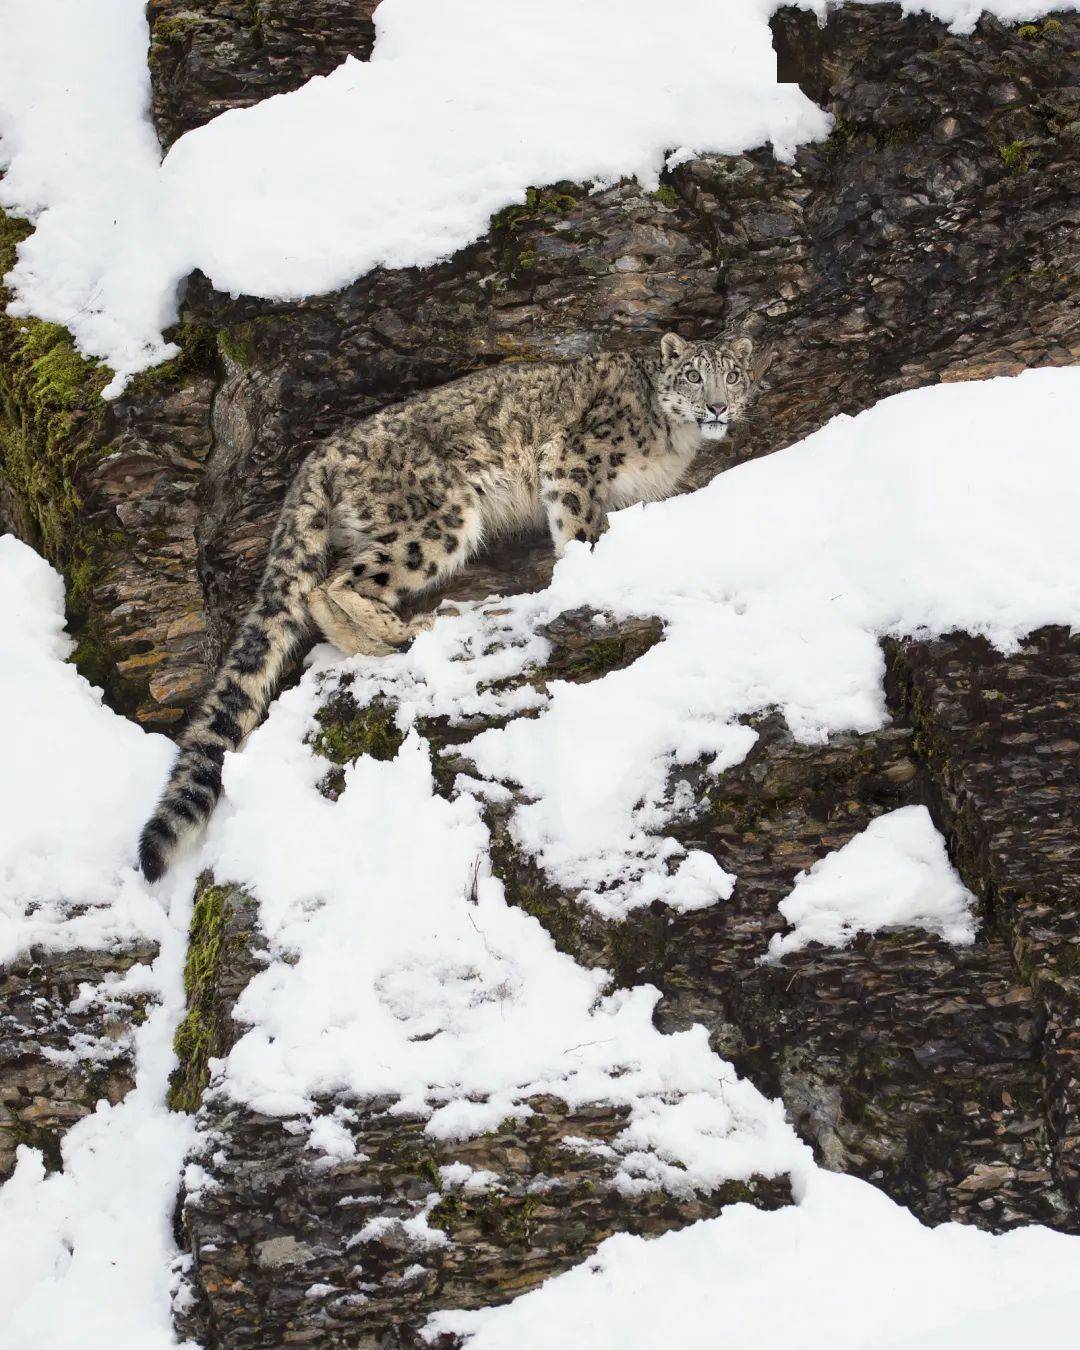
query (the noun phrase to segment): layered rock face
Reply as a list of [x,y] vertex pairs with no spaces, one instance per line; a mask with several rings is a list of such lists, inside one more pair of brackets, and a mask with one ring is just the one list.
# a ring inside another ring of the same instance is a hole
[[318,0],[314,5],[297,0],[148,0],[146,8],[151,34],[149,60],[153,77],[153,115],[163,149],[168,149],[179,136],[227,110],[250,106],[266,97],[297,88],[313,76],[329,74],[347,55],[367,60],[374,44],[373,12],[380,0]]
[[[819,26],[810,14],[782,9],[773,24],[781,71],[835,114],[834,135],[782,165],[765,152],[687,162],[653,195],[628,182],[593,195],[577,184],[540,185],[472,247],[434,269],[373,273],[337,294],[284,305],[219,295],[197,274],[186,287],[178,362],[141,378],[107,409],[60,332],[0,320],[4,522],[68,569],[83,666],[121,709],[158,730],[178,727],[254,586],[279,503],[294,469],[319,438],[386,404],[493,362],[653,345],[668,328],[696,336],[745,329],[775,354],[754,418],[697,473],[700,480],[905,388],[1079,359],[1080,17],[1069,14],[1012,29],[985,18],[969,37],[888,6],[850,6]],[[1080,1232],[1080,978],[1077,974],[1080,640],[1046,629],[1008,657],[966,636],[887,649],[891,726],[807,748],[767,718],[750,758],[720,779],[688,776],[708,807],[672,826],[679,840],[712,853],[740,878],[729,904],[684,915],[655,906],[621,923],[600,922],[514,850],[504,810],[491,807],[492,861],[512,901],[535,915],[565,951],[611,970],[617,984],[655,983],[664,1030],[704,1023],[716,1050],[774,1095],[825,1165],[870,1179],[927,1221],[953,1219],[996,1230],[1031,1221]],[[178,1326],[207,1346],[412,1346],[428,1311],[502,1301],[581,1259],[612,1230],[663,1232],[741,1199],[772,1207],[789,1199],[782,1177],[693,1196],[627,1200],[601,1158],[562,1147],[568,1137],[610,1141],[622,1126],[613,1107],[577,1111],[544,1097],[525,1129],[512,1121],[466,1145],[431,1144],[418,1121],[387,1116],[387,1101],[342,1102],[362,1162],[318,1166],[288,1123],[212,1099],[201,1106],[206,1184],[182,1194],[178,1221],[191,1261]],[[775,967],[758,964],[795,876],[886,811],[917,801],[929,806],[983,912],[979,941],[959,951],[917,930],[890,930],[840,951],[807,948]],[[151,3],[154,110],[162,140],[370,51],[372,3]],[[44,1016],[47,1046],[69,1048],[93,1006],[71,1008],[83,958],[65,956],[8,970],[13,1009],[0,1044],[0,1122],[11,1139],[55,1144],[66,1124],[127,1084],[122,1052],[106,1084],[34,1045]],[[198,1107],[208,1056],[224,1054],[239,1031],[230,1009],[258,961],[257,918],[242,891],[203,882],[175,1105]],[[582,680],[637,659],[659,635],[651,624],[599,629],[584,612],[556,621],[548,665],[528,678]],[[539,586],[551,568],[546,544],[525,540],[478,562],[451,590],[458,597]],[[341,759],[381,750],[367,711],[338,694],[321,719]],[[447,792],[476,724],[425,726]],[[355,1284],[350,1205],[382,1220],[363,1242],[364,1289]],[[440,1170],[458,1162],[496,1174],[501,1190],[470,1193]]]
[[[1080,1232],[1076,1155],[1078,982],[1070,970],[1075,947],[1076,750],[1069,728],[1079,694],[1080,642],[1059,630],[1042,630],[1009,659],[970,637],[889,647],[891,726],[870,735],[835,737],[826,747],[799,746],[771,716],[746,762],[717,779],[680,769],[703,805],[672,828],[676,839],[712,853],[740,878],[729,902],[682,915],[657,904],[621,922],[604,921],[553,885],[515,847],[507,826],[512,800],[488,808],[492,865],[511,900],[544,923],[562,951],[610,970],[618,987],[650,981],[663,991],[657,1019],[666,1032],[703,1023],[715,1049],[767,1092],[782,1096],[790,1118],[824,1165],[869,1179],[929,1223],[953,1219],[997,1232],[1031,1221]],[[433,1309],[502,1302],[577,1261],[617,1228],[654,1234],[742,1200],[769,1207],[785,1202],[784,1179],[758,1179],[683,1198],[658,1194],[628,1202],[613,1184],[612,1162],[579,1152],[570,1141],[614,1142],[624,1117],[609,1105],[574,1113],[553,1098],[531,1098],[534,1115],[457,1146],[434,1141],[382,1099],[321,1101],[320,1111],[342,1110],[363,1162],[315,1160],[300,1122],[273,1120],[211,1095],[200,1110],[202,1184],[184,1194],[179,1220],[192,1261],[181,1329],[211,1345],[419,1345],[422,1322]],[[890,809],[917,802],[931,806],[983,908],[975,946],[955,948],[917,929],[892,929],[837,951],[813,947],[766,966],[758,958],[784,922],[776,909],[797,875]],[[604,625],[578,611],[549,626],[552,652],[527,680],[589,680],[638,659],[660,635],[649,624]],[[327,698],[318,717],[320,753],[347,762],[361,752],[389,758],[400,744],[387,704],[360,706],[345,686]],[[245,972],[259,969],[256,913],[242,892],[230,887],[225,902],[237,938],[216,986],[192,1005],[213,1007],[218,1034],[209,1053],[224,1054],[243,1029],[227,1017]],[[464,723],[423,722],[441,791],[472,766],[457,747],[491,724],[480,717]],[[488,1174],[486,1186],[470,1192],[452,1179],[458,1163]],[[360,1204],[366,1221],[363,1237],[342,1210]],[[332,799],[341,786],[331,771],[321,788]]]

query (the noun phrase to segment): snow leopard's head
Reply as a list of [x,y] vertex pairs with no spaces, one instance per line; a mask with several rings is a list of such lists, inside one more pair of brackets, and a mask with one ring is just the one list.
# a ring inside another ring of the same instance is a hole
[[696,423],[703,437],[717,441],[726,435],[729,425],[740,418],[754,390],[756,373],[751,361],[753,345],[749,338],[741,337],[713,343],[690,343],[672,332],[661,338],[661,363],[657,375],[657,386],[661,404],[673,422]]

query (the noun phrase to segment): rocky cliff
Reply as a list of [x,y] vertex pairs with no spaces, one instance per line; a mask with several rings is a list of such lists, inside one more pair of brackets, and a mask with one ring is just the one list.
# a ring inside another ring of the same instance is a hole
[[[116,706],[151,728],[174,731],[201,687],[257,577],[277,508],[296,464],[323,435],[385,404],[493,362],[651,344],[668,328],[697,336],[744,328],[775,352],[754,417],[698,477],[788,444],[828,420],[904,389],[1080,359],[1080,17],[1066,14],[1013,28],[985,18],[968,37],[890,6],[849,6],[827,20],[781,9],[772,25],[780,69],[835,116],[833,135],[781,165],[766,152],[690,160],[652,194],[629,181],[593,194],[575,183],[538,184],[473,246],[434,269],[371,273],[339,293],[284,305],[216,294],[197,273],[185,286],[178,360],[138,378],[115,404],[97,399],[104,378],[76,356],[62,329],[0,318],[1,521],[66,569],[82,667]],[[887,648],[890,727],[808,748],[767,717],[752,755],[733,772],[700,784],[710,805],[672,831],[739,874],[732,904],[682,915],[655,906],[619,923],[598,921],[517,853],[499,809],[490,808],[494,866],[508,890],[577,960],[609,967],[619,984],[655,983],[664,1030],[704,1023],[715,1049],[785,1106],[825,1165],[870,1179],[928,1222],[951,1218],[997,1231],[1033,1221],[1080,1232],[1080,976],[1077,972],[1080,640],[1047,628],[1008,658],[968,636]],[[620,1114],[536,1098],[527,1127],[511,1120],[477,1141],[434,1147],[416,1121],[386,1116],[386,1101],[352,1102],[349,1128],[365,1160],[317,1170],[289,1124],[210,1099],[201,1108],[206,1184],[181,1194],[177,1221],[190,1261],[177,1325],[209,1347],[412,1345],[428,1311],[500,1302],[579,1260],[612,1231],[662,1232],[743,1199],[768,1208],[790,1199],[784,1179],[754,1180],[702,1195],[627,1199],[600,1157],[558,1147],[569,1136],[611,1141]],[[986,919],[976,945],[958,950],[915,930],[892,930],[840,951],[808,948],[776,968],[757,964],[795,875],[894,806],[927,803]],[[153,0],[149,7],[155,116],[163,146],[223,110],[280,92],[371,48],[373,4]],[[12,966],[0,1035],[0,1169],[17,1141],[41,1143],[54,1166],[62,1129],[129,1082],[122,1007],[68,1009],[80,981],[101,982],[104,958],[76,953]],[[238,1032],[230,1008],[260,959],[255,911],[241,890],[204,879],[197,904],[174,1104],[199,1109],[207,1057],[224,1053]],[[636,659],[658,636],[650,624],[598,628],[588,612],[556,620],[547,668],[528,677],[583,680]],[[386,709],[361,708],[345,689],[320,715],[332,759],[393,750]],[[455,597],[537,587],[551,568],[543,543],[524,541],[478,563],[451,589]],[[388,1219],[365,1245],[366,1294],[344,1293],[349,1255],[344,1200]],[[43,1049],[81,1034],[116,1044],[106,1069],[59,1068]],[[498,1195],[454,1189],[439,1171],[455,1161],[498,1174]],[[484,726],[425,725],[430,744],[444,751]],[[449,1241],[418,1247],[404,1225],[422,1211]],[[3,244],[9,255],[24,226],[7,220]]]

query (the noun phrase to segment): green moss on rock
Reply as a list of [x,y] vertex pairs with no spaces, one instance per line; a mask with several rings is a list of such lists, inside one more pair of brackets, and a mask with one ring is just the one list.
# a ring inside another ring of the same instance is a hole
[[[99,434],[106,408],[99,395],[110,377],[103,364],[83,358],[76,351],[69,332],[58,325],[31,318],[19,318],[0,312],[0,452],[4,475],[36,531],[40,545],[51,561],[64,568],[73,558],[73,526],[82,503],[77,480],[84,463],[102,452]],[[0,274],[14,266],[17,245],[30,231],[28,223],[0,214]],[[0,311],[7,305],[11,293],[0,289]]]
[[1026,142],[1022,140],[1015,140],[998,147],[998,154],[1006,168],[1011,172],[1017,174],[1025,172],[1030,166],[1031,160],[1031,154]]
[[163,69],[184,60],[192,36],[203,24],[205,16],[190,11],[156,17],[151,21],[150,44],[147,61],[153,75],[160,78]]
[[579,197],[569,190],[574,185],[561,183],[548,188],[541,189],[533,187],[527,188],[524,202],[510,205],[491,217],[490,228],[495,233],[504,233],[513,230],[524,217],[538,214],[551,215],[564,215],[578,204]]
[[362,708],[347,690],[342,690],[331,698],[315,715],[320,729],[310,737],[308,743],[316,753],[338,765],[352,763],[363,754],[381,760],[389,760],[395,757],[405,737],[397,727],[393,708],[385,699],[377,698]]
[[180,323],[165,331],[165,338],[180,347],[180,353],[172,359],[138,374],[129,382],[124,397],[126,401],[144,399],[184,386],[195,376],[213,372],[218,361],[218,336],[216,330],[207,324],[195,323]]
[[451,1235],[463,1224],[466,1218],[466,1210],[463,1193],[456,1191],[444,1195],[428,1212],[427,1219],[429,1226],[440,1229]]
[[181,42],[193,31],[199,27],[202,21],[201,16],[189,12],[160,18],[153,24],[152,41],[173,44]]
[[189,944],[184,976],[187,1011],[175,1034],[174,1045],[179,1064],[170,1076],[168,1102],[172,1110],[190,1112],[197,1110],[209,1079],[209,1059],[226,1054],[229,1044],[228,1018],[223,1009],[222,984],[239,941],[237,926],[230,924],[231,913],[247,898],[234,886],[213,885],[209,873],[200,878],[189,933]]
[[[111,374],[103,364],[80,356],[66,328],[36,319],[11,316],[3,312],[11,293],[0,287],[0,472],[19,509],[20,531],[68,578],[68,620],[79,638],[74,662],[92,683],[103,684],[116,667],[107,641],[91,619],[90,596],[103,572],[105,553],[112,541],[105,531],[81,528],[82,475],[87,466],[110,451],[104,431],[109,408],[100,395]],[[28,222],[0,214],[0,275],[15,265],[17,245],[31,232]]]
[[[68,331],[60,325],[3,313],[11,294],[0,286],[0,471],[18,532],[63,573],[68,583],[67,616],[76,641],[75,666],[93,683],[109,689],[113,706],[129,712],[136,695],[117,675],[117,656],[100,603],[100,594],[118,558],[126,555],[132,544],[126,533],[88,524],[83,502],[95,464],[112,453],[111,433],[118,419],[101,395],[112,374],[103,363],[80,356]],[[195,373],[212,370],[217,360],[216,331],[203,324],[178,324],[166,335],[181,348],[177,357],[132,379],[124,396],[125,403],[153,398],[189,381]],[[31,232],[30,223],[0,213],[0,276],[15,266],[18,244]]]
[[583,956],[582,918],[579,911],[559,892],[550,885],[534,861],[518,852],[504,829],[494,829],[490,844],[491,870],[505,885],[507,901],[534,917],[548,932],[559,950],[578,960]]
[[46,1173],[60,1172],[63,1168],[61,1140],[62,1136],[59,1131],[32,1124],[24,1120],[13,1118],[8,1127],[12,1139],[15,1145],[22,1145],[40,1151]]
[[254,323],[246,322],[222,331],[219,337],[220,348],[226,356],[247,370],[253,366],[255,361],[255,348],[253,338]]
[[1058,20],[1051,18],[1041,23],[1023,23],[1016,30],[1018,35],[1026,40],[1031,41],[1039,40],[1046,35],[1062,31],[1063,27],[1062,23]]
[[457,1191],[444,1194],[428,1213],[427,1220],[430,1226],[440,1229],[452,1237],[461,1229],[475,1229],[490,1241],[504,1247],[528,1246],[539,1201],[534,1195],[515,1195],[495,1190],[482,1193],[468,1193]]

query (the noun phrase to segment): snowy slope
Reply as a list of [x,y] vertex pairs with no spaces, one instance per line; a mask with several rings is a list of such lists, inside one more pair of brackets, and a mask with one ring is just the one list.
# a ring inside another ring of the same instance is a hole
[[429,1320],[430,1334],[450,1330],[467,1333],[467,1350],[550,1350],[584,1346],[591,1350],[650,1350],[661,1345],[685,1350],[792,1350],[1011,1350],[1018,1344],[1066,1345],[1080,1288],[1080,1241],[1034,1227],[998,1237],[955,1223],[928,1229],[869,1184],[818,1169],[805,1178],[799,1205],[770,1214],[739,1204],[716,1218],[652,1240],[621,1234],[608,1239],[588,1261],[506,1306],[478,1312],[440,1313]]
[[[225,769],[226,796],[205,843],[152,898],[130,866],[137,827],[166,767],[167,746],[110,714],[64,662],[60,582],[46,565],[10,538],[0,545],[4,699],[19,778],[4,779],[14,831],[0,841],[7,954],[33,941],[102,943],[140,932],[162,943],[146,982],[160,1001],[138,1034],[138,1087],[119,1108],[103,1109],[67,1134],[64,1173],[44,1177],[39,1154],[23,1148],[16,1175],[0,1192],[0,1299],[11,1312],[4,1347],[168,1346],[169,1213],[191,1124],[163,1109],[171,1030],[179,1011],[183,929],[197,869],[242,881],[257,898],[272,957],[239,1005],[249,1029],[217,1071],[218,1089],[270,1113],[306,1113],[314,1093],[388,1092],[427,1116],[432,1135],[463,1138],[527,1107],[530,1093],[626,1104],[630,1119],[615,1145],[624,1189],[708,1187],[723,1178],[791,1171],[801,1204],[770,1215],[740,1208],[653,1243],[617,1236],[587,1265],[501,1311],[442,1318],[476,1334],[475,1345],[551,1345],[588,1317],[595,1345],[652,1346],[664,1328],[689,1345],[714,1344],[717,1315],[728,1315],[733,1345],[791,1344],[792,1328],[812,1326],[822,1345],[922,1344],[924,1336],[991,1337],[1022,1315],[1060,1336],[1077,1283],[1079,1240],[1036,1229],[995,1239],[970,1230],[926,1229],[866,1184],[819,1173],[781,1111],[710,1051],[703,1028],[664,1037],[652,1025],[655,989],[607,992],[604,973],[575,966],[534,920],[508,905],[489,869],[477,793],[502,792],[501,775],[528,789],[515,826],[521,846],[611,914],[655,895],[677,904],[719,903],[738,881],[698,854],[669,876],[663,786],[670,767],[709,755],[720,773],[753,743],[737,718],[776,705],[805,739],[882,723],[880,635],[972,629],[1007,647],[1037,624],[1080,624],[1080,476],[1072,434],[1080,413],[1078,368],[901,394],[681,499],[619,513],[597,549],[572,548],[546,592],[445,618],[402,656],[339,663],[329,647]],[[413,731],[393,762],[357,761],[336,803],[316,791],[327,764],[304,742],[320,697],[316,676],[351,672],[357,697],[388,689],[410,715],[498,707],[504,696],[480,686],[543,655],[535,624],[578,604],[664,617],[666,638],[633,665],[586,686],[555,686],[539,715],[484,734],[468,750],[484,775],[449,802],[433,793],[426,751]],[[909,903],[911,857],[935,859],[924,833],[874,855],[877,921]],[[324,1117],[310,1142],[334,1154],[344,1142]],[[768,1298],[765,1271],[783,1269],[785,1299]],[[73,894],[100,901],[82,918],[61,902]],[[671,1289],[682,1290],[677,1328],[671,1322]],[[852,895],[833,908],[851,923]],[[1009,1314],[986,1328],[990,1307]]]
[[11,536],[0,536],[0,907],[0,963],[30,949],[110,948],[140,939],[160,945],[153,966],[134,965],[112,988],[149,996],[150,1014],[136,1032],[137,1086],[118,1107],[100,1101],[98,1111],[72,1128],[62,1141],[64,1171],[46,1176],[40,1152],[21,1146],[15,1174],[0,1190],[0,1344],[7,1350],[47,1346],[51,1350],[153,1350],[174,1344],[169,1317],[168,1267],[174,1253],[169,1214],[183,1157],[192,1137],[190,1120],[164,1111],[164,1081],[173,1061],[170,1039],[183,1006],[182,969],[193,877],[180,872],[166,895],[154,898],[132,867],[132,844],[148,799],[160,789],[172,748],[102,706],[100,696],[64,661],[72,645],[63,632],[63,582],[49,565]]

